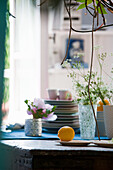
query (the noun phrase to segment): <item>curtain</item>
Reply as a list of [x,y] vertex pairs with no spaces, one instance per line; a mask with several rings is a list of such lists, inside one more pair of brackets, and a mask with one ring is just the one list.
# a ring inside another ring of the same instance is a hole
[[16,0],[15,7],[15,14],[16,18],[13,24],[13,29],[11,29],[11,37],[13,37],[10,43],[11,43],[11,52],[10,56],[11,60],[11,64],[10,91],[10,109],[9,116],[8,118],[9,122],[17,122],[21,123],[22,121],[24,124],[24,121],[27,115],[26,110],[27,110],[26,106],[24,102],[27,99],[32,100],[36,97],[40,97],[40,66],[40,61],[41,63],[40,56],[40,7],[36,5],[35,1],[29,0]]

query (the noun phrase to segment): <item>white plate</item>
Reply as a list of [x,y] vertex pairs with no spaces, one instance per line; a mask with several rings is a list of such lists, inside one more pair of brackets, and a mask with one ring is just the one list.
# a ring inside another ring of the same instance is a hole
[[73,108],[78,109],[78,105],[71,105],[65,104],[67,105],[58,105],[57,104],[56,109],[59,109],[66,108],[64,109],[68,108],[66,109]]
[[66,113],[70,114],[79,112],[77,111],[79,110],[56,110],[53,112],[57,114],[58,113],[62,114],[63,112],[65,114]]
[[[43,131],[45,131],[49,133],[58,133],[59,128],[49,128],[45,127],[47,128],[43,127]],[[77,131],[77,133],[81,130],[78,128],[73,128],[76,134]]]
[[63,107],[59,108],[56,108],[55,111],[61,111],[59,110],[63,111],[61,110],[68,111],[73,111],[78,112],[78,108],[76,107]]
[[77,106],[77,104],[71,100],[44,100],[45,102],[46,103],[54,105],[66,105],[69,104],[67,105]]
[[[66,121],[61,120],[57,120],[53,122],[55,123],[59,123],[61,124],[64,123],[62,124],[73,123],[78,123],[80,121],[76,120],[64,120]],[[49,123],[53,123],[52,121],[48,121]]]
[[71,141],[59,141],[60,144],[67,146],[86,146],[91,143],[89,142],[91,141],[81,140],[73,140]]
[[110,140],[101,140],[99,141],[98,139],[97,141],[94,141],[92,142],[98,146],[103,147],[113,147],[113,142]]
[[57,114],[57,119],[77,119],[75,118],[79,119],[79,116],[76,114],[70,114],[72,115],[65,114],[67,115],[63,114]]
[[48,123],[44,122],[46,123],[42,123],[42,127],[49,128],[59,128],[63,126],[69,126],[77,128],[79,128],[79,122],[75,123],[65,123],[67,124],[63,123],[57,123],[59,124],[55,123]]

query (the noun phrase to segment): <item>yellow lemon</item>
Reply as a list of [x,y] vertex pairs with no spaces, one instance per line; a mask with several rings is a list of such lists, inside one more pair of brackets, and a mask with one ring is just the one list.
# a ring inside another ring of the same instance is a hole
[[[97,111],[103,111],[103,102],[101,101],[99,101],[99,106],[97,106]],[[104,100],[106,104],[106,105],[110,105],[109,101],[106,99],[104,99]]]
[[72,127],[66,126],[61,127],[58,131],[58,136],[61,141],[69,141],[73,140],[73,139],[75,135],[74,129]]

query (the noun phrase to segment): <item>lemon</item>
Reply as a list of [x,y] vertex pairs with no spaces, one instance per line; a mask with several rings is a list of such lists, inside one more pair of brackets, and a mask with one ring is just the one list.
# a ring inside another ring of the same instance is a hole
[[66,126],[61,127],[58,131],[58,136],[61,141],[69,141],[73,140],[73,139],[75,135],[74,129],[72,127]]
[[[101,101],[99,101],[99,106],[97,106],[97,111],[103,111],[103,102]],[[110,105],[109,101],[106,99],[104,99],[104,100],[106,104],[106,105]]]

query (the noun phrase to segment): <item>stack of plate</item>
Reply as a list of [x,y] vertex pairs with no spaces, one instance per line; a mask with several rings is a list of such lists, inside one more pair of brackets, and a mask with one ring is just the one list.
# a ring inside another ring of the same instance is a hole
[[57,119],[54,121],[44,121],[43,124],[43,130],[54,133],[55,132],[56,132],[63,126],[72,126],[70,127],[74,128],[75,132],[78,132],[79,134],[79,119],[78,110],[78,106],[75,102],[68,100],[45,100],[46,105],[47,104],[56,105],[56,108],[54,113],[57,115]]
[[[104,116],[103,112],[97,112],[97,121],[99,129],[100,136],[106,136],[105,128],[104,121]],[[96,136],[98,136],[97,129],[96,127]]]

